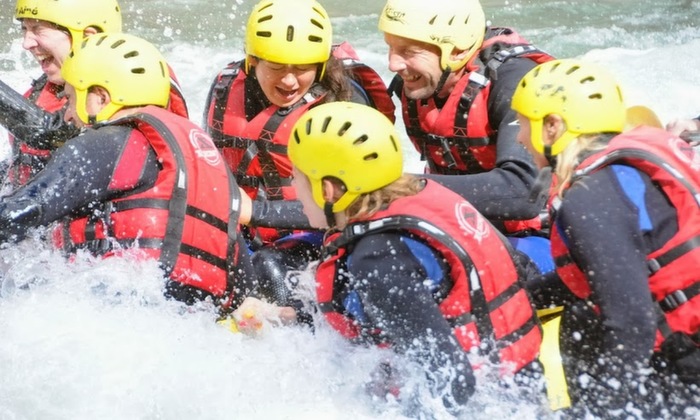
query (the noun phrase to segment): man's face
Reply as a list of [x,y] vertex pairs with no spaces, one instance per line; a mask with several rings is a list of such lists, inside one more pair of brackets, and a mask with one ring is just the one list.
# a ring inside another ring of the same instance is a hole
[[403,80],[403,89],[407,97],[411,99],[424,99],[430,97],[435,92],[443,72],[440,63],[440,50],[437,46],[386,33],[384,37],[386,43],[389,47],[389,70],[398,74]]
[[64,84],[64,80],[61,76],[61,67],[64,60],[70,52],[71,48],[71,37],[69,33],[61,29],[56,25],[46,21],[34,19],[22,19],[21,23],[23,35],[23,40],[22,47],[31,53],[40,65],[42,70],[47,75],[49,82],[60,85]]

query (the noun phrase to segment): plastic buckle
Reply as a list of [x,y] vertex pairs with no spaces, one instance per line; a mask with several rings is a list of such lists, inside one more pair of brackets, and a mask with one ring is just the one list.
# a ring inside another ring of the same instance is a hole
[[647,261],[647,266],[651,274],[653,274],[657,272],[661,269],[661,266],[659,262],[655,259],[651,259]]
[[673,310],[677,308],[688,301],[688,298],[683,290],[678,290],[673,292],[668,295],[660,302],[660,306],[667,312]]

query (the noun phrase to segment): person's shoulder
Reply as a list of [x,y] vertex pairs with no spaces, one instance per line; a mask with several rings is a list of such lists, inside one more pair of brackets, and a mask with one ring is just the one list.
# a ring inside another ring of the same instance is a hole
[[[561,206],[561,210],[565,212],[577,208],[588,208],[588,209],[609,207],[612,201],[617,201],[622,195],[621,181],[617,173],[618,172],[617,165],[609,165],[576,180],[566,191]],[[630,170],[636,173],[640,173],[634,168],[625,166],[625,168]],[[643,183],[644,177],[640,175],[639,180]]]
[[135,132],[139,132],[134,127],[127,124],[110,124],[108,125],[101,125],[94,128],[87,128],[82,133],[71,140],[71,143],[75,145],[83,143],[96,142],[101,142],[101,144],[105,144],[107,142],[123,142]]

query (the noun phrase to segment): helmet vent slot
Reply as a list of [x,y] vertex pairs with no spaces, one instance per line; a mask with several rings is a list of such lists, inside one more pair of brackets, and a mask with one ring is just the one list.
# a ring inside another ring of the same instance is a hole
[[338,136],[343,136],[352,125],[352,123],[350,122],[345,122],[340,128],[338,131]]
[[364,156],[363,160],[366,161],[376,160],[378,158],[378,154],[376,152],[374,153],[369,154],[365,156]]
[[437,15],[433,16],[429,21],[429,24],[432,25],[434,24],[436,19],[437,19]]
[[364,142],[368,140],[368,136],[365,134],[363,134],[354,141],[353,144],[355,146],[363,144]]
[[592,99],[598,100],[602,99],[602,95],[599,93],[595,93],[597,94],[593,94],[589,95],[589,98]]
[[[102,43],[107,37],[108,36],[104,35],[97,40],[95,45],[98,46],[102,44]],[[86,41],[87,40],[83,41],[83,46],[85,45]]]
[[392,134],[390,137],[390,139],[395,150],[395,151],[399,151],[399,148],[398,143],[396,139]]
[[136,57],[140,54],[139,53],[138,51],[133,51],[126,53],[124,56],[124,58],[131,58]]
[[572,67],[566,71],[565,75],[570,75],[576,71],[579,70],[580,67],[578,66],[574,66]]
[[133,74],[145,74],[145,69],[141,67],[137,68],[130,69]]
[[452,25],[455,18],[455,16],[453,16],[449,19],[448,24],[448,25]]
[[291,25],[287,26],[286,39],[288,42],[292,42],[294,39],[294,33],[295,31],[293,26]]
[[323,124],[321,130],[321,132],[325,133],[326,132],[331,121],[331,117],[329,116],[324,119]]
[[111,45],[112,50],[113,49],[115,49],[119,47],[126,42],[124,41],[126,40],[120,39],[116,41]]
[[271,32],[267,31],[260,31],[256,32],[256,35],[260,37],[269,38],[271,37]]
[[590,83],[595,81],[595,78],[591,76],[588,76],[580,81],[581,84]]

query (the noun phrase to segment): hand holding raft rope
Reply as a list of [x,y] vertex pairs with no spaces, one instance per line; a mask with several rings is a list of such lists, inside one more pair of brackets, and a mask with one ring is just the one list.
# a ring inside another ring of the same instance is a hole
[[287,306],[282,306],[259,299],[255,297],[247,297],[243,302],[228,318],[218,321],[218,323],[226,326],[233,332],[238,332],[253,336],[259,335],[266,324],[275,325],[291,325],[296,323],[296,312],[294,308]]

